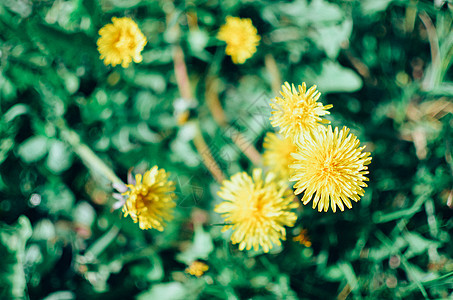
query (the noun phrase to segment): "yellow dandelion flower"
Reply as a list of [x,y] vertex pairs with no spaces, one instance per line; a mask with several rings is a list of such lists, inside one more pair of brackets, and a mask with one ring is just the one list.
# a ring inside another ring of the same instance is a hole
[[294,237],[293,236],[293,241],[298,242],[306,247],[311,247],[312,243],[311,243],[309,235],[308,237],[308,232],[306,229],[302,229],[298,235]]
[[209,268],[209,266],[202,262],[198,261],[194,261],[189,267],[185,269],[185,272],[189,274],[197,277],[201,277]]
[[335,213],[337,204],[341,211],[345,211],[343,203],[350,209],[352,207],[350,199],[356,202],[360,200],[360,196],[364,196],[364,191],[363,187],[367,186],[365,182],[369,179],[363,175],[369,174],[367,165],[371,162],[370,152],[362,152],[365,146],[360,147],[360,142],[354,134],[349,134],[349,129],[344,127],[340,130],[337,128],[333,131],[330,125],[326,128],[322,127],[312,133],[312,138],[301,138],[296,142],[298,147],[297,152],[293,155],[295,162],[291,167],[294,171],[291,181],[296,181],[295,188],[295,195],[305,192],[302,201],[305,206],[313,197],[313,210],[318,206],[318,212],[329,210],[329,200]]
[[286,240],[286,231],[284,226],[293,226],[297,218],[296,214],[290,210],[299,206],[293,201],[294,197],[289,189],[286,181],[277,179],[275,173],[270,173],[263,179],[262,169],[254,169],[252,178],[244,172],[237,173],[231,177],[231,180],[225,180],[221,189],[218,194],[224,201],[215,207],[216,212],[222,214],[222,216],[229,225],[223,227],[222,232],[232,228],[233,232],[231,238],[233,244],[239,244],[239,250],[245,249],[249,250],[253,247],[256,252],[261,246],[266,253],[273,248],[273,244],[281,245],[281,240]]
[[284,98],[276,97],[270,105],[273,110],[271,118],[270,118],[272,126],[279,127],[279,131],[284,137],[295,139],[303,133],[307,133],[315,129],[322,124],[329,124],[329,121],[320,117],[331,113],[326,110],[330,109],[333,105],[327,105],[323,106],[320,102],[317,102],[321,94],[316,89],[316,84],[307,90],[305,82],[298,86],[298,92],[294,85],[290,86],[288,82],[285,82],[280,93]]
[[268,132],[264,140],[263,146],[265,149],[263,156],[263,164],[268,167],[282,179],[289,180],[290,175],[292,171],[288,166],[293,163],[294,159],[290,154],[296,152],[297,148],[295,143],[291,139],[287,138],[281,138],[276,134]]
[[100,37],[97,42],[98,50],[100,53],[100,59],[103,59],[105,65],[110,65],[114,66],[121,64],[122,67],[127,68],[132,61],[138,63],[142,61],[141,51],[142,51],[147,42],[146,38],[132,19],[126,17],[120,18],[112,17],[112,24],[107,24],[99,30]]
[[226,19],[226,24],[222,25],[218,33],[217,38],[220,40],[225,41],[227,45],[226,50],[226,54],[231,56],[233,63],[238,64],[243,64],[248,58],[252,57],[255,52],[261,38],[257,33],[257,29],[253,25],[251,19],[247,18],[243,19],[236,17],[228,16]]
[[135,175],[135,184],[127,184],[129,190],[122,194],[127,197],[123,210],[125,218],[130,215],[134,222],[139,224],[140,229],[148,229],[152,228],[163,231],[166,222],[173,218],[172,213],[173,209],[176,205],[174,192],[175,188],[174,182],[169,180],[169,174],[163,169],[159,169],[155,165],[153,168],[145,172],[143,176],[140,174]]

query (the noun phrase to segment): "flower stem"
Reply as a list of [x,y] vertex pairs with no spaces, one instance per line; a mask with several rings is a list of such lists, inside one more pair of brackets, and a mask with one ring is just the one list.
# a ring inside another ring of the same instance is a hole
[[271,83],[272,91],[277,95],[279,94],[282,83],[281,80],[281,76],[275,59],[273,55],[268,53],[265,57],[265,66],[267,70],[271,77]]
[[199,127],[199,124],[197,124],[197,128],[198,128],[193,141],[196,148],[201,157],[204,164],[209,171],[217,182],[220,183],[225,180],[225,176],[214,158],[211,152],[202,135],[201,130]]
[[60,121],[55,122],[56,127],[60,130],[60,136],[72,147],[74,152],[80,157],[85,165],[90,169],[95,172],[99,173],[103,175],[114,184],[120,185],[124,185],[123,181],[112,171],[112,169],[105,164],[86,144],[82,143],[79,135],[73,130],[68,128],[63,120],[58,120]]
[[[189,101],[192,99],[192,93],[186,65],[184,59],[184,53],[179,45],[174,45],[173,55],[174,69],[177,81],[178,88],[181,96],[184,100]],[[208,145],[206,143],[202,135],[200,126],[197,123],[196,130],[194,139],[194,143],[196,148],[202,159],[202,161],[208,170],[212,175],[217,182],[221,183],[225,179],[224,175],[216,161],[212,155]]]
[[[214,119],[218,125],[224,129],[226,129],[228,124],[226,118],[225,113],[222,107],[218,97],[218,79],[212,76],[208,76],[206,79],[206,85],[205,98],[209,109]],[[252,163],[256,165],[260,163],[261,156],[259,152],[249,140],[242,134],[237,130],[232,127],[227,129],[231,132],[231,139],[242,152]]]

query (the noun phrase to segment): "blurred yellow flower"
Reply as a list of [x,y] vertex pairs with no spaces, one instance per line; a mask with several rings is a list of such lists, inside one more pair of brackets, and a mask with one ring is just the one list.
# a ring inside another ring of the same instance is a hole
[[296,152],[297,147],[295,143],[289,138],[282,138],[278,135],[269,131],[264,139],[263,146],[265,150],[263,156],[263,164],[268,167],[282,179],[289,180],[290,175],[292,170],[288,166],[293,163],[294,159],[290,154]]
[[261,38],[257,33],[257,29],[253,25],[251,19],[247,18],[243,19],[236,17],[228,16],[226,19],[226,24],[222,25],[218,33],[217,38],[220,40],[225,41],[227,45],[226,50],[226,54],[231,56],[233,63],[238,64],[243,64],[248,58],[252,57],[255,52]]
[[305,192],[302,201],[305,206],[313,197],[313,210],[318,206],[318,212],[329,210],[329,200],[335,213],[337,204],[341,211],[345,211],[343,203],[349,208],[352,208],[350,198],[356,202],[360,200],[360,196],[364,196],[364,191],[363,187],[367,186],[365,182],[369,179],[363,175],[369,174],[367,165],[371,162],[370,152],[362,152],[365,146],[359,148],[360,142],[354,134],[349,134],[349,128],[343,127],[340,131],[337,127],[333,131],[330,125],[327,128],[321,127],[311,133],[311,138],[301,138],[296,142],[298,147],[296,154],[294,155],[295,161],[290,167],[294,169],[294,174],[290,180],[297,182],[294,186],[296,195]]
[[308,235],[308,231],[305,229],[301,229],[300,233],[297,236],[293,237],[293,241],[298,242],[306,247],[311,247],[312,243],[311,244],[310,238]]
[[201,277],[209,268],[209,266],[202,262],[198,261],[194,261],[189,267],[185,269],[185,272],[189,274],[197,277]]
[[169,174],[163,169],[159,169],[155,165],[153,168],[145,172],[143,176],[140,174],[135,175],[135,184],[127,184],[129,190],[122,194],[127,197],[123,210],[125,217],[131,216],[135,223],[139,223],[140,229],[148,229],[153,228],[163,232],[165,222],[173,218],[172,213],[173,209],[176,205],[174,192],[175,188],[174,182],[169,180]]
[[244,172],[237,173],[231,177],[231,180],[225,180],[218,194],[224,201],[215,207],[215,211],[221,214],[225,221],[229,225],[223,226],[222,232],[232,228],[233,232],[231,238],[233,244],[239,243],[239,250],[245,249],[249,250],[253,247],[256,252],[261,246],[266,253],[273,248],[273,244],[281,245],[281,240],[286,240],[286,231],[284,226],[293,226],[297,218],[296,214],[290,211],[294,208],[298,207],[298,203],[293,201],[294,196],[288,188],[287,181],[277,179],[275,174],[270,173],[263,179],[262,169],[254,169],[252,178]]
[[100,59],[103,59],[105,65],[110,65],[114,66],[121,64],[122,67],[127,68],[132,61],[138,63],[142,61],[141,51],[142,51],[147,42],[145,37],[133,20],[127,17],[120,18],[112,17],[112,24],[107,24],[99,30],[100,37],[97,42],[98,50],[100,53]]
[[288,82],[285,82],[280,93],[284,98],[276,97],[270,105],[274,110],[270,119],[273,127],[280,127],[278,132],[287,138],[297,139],[301,134],[310,132],[322,124],[329,124],[329,121],[320,117],[330,113],[326,109],[330,109],[333,105],[323,105],[317,101],[321,95],[316,89],[316,84],[307,90],[305,82],[298,86],[298,92],[294,85],[290,86]]

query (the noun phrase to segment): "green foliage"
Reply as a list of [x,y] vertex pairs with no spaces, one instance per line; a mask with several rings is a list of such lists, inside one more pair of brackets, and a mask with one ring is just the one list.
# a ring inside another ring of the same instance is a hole
[[[447,298],[453,295],[453,267],[452,220],[453,198],[453,87],[451,65],[453,54],[452,5],[441,1],[354,1],[298,0],[289,2],[228,0],[188,1],[101,0],[27,1],[0,1],[0,255],[1,299],[318,299],[346,298],[393,299]],[[199,128],[212,156],[226,176],[255,167],[246,154],[249,141],[260,152],[266,131],[271,131],[269,101],[276,96],[275,80],[319,85],[322,104],[333,104],[329,118],[334,126],[349,126],[371,153],[370,183],[362,200],[345,213],[319,213],[307,206],[299,210],[297,226],[287,229],[287,242],[268,253],[240,250],[230,240],[231,231],[221,232],[222,218],[212,210],[221,201],[217,195],[219,184],[212,177],[194,143]],[[178,197],[175,217],[162,232],[142,230],[119,210],[112,210],[114,189],[104,169],[112,169],[125,183],[129,169],[138,174],[155,165],[170,171]],[[133,17],[148,40],[141,63],[124,68],[104,66],[97,51],[98,30],[114,17]],[[235,65],[224,53],[226,46],[215,38],[227,15],[251,18],[262,39],[255,55],[242,65]],[[174,53],[177,46],[182,48],[194,99],[182,99],[175,74]],[[183,272],[195,259],[206,263],[210,268],[200,279]],[[308,230],[312,246],[308,248],[292,240],[301,227]],[[217,96],[226,122],[219,122],[213,107]],[[233,142],[238,131],[248,143]]]

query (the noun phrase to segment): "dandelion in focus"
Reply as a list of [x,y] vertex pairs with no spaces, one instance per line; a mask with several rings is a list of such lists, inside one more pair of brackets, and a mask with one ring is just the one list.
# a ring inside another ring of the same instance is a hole
[[218,194],[224,201],[215,207],[215,211],[221,214],[227,224],[221,231],[225,231],[231,228],[233,231],[231,238],[233,244],[239,244],[239,250],[249,249],[253,248],[256,252],[261,246],[266,253],[276,245],[281,245],[281,240],[286,240],[286,231],[284,226],[293,227],[297,218],[296,214],[290,210],[298,207],[298,203],[293,201],[294,197],[285,180],[279,180],[274,173],[269,173],[263,178],[262,169],[255,169],[251,178],[247,173],[243,172],[238,173],[232,176],[230,180],[225,180]]
[[349,209],[352,208],[351,200],[358,202],[364,194],[365,181],[369,179],[364,175],[369,174],[367,165],[371,162],[370,152],[362,152],[365,146],[359,148],[360,142],[354,134],[349,134],[349,129],[344,127],[340,130],[336,127],[333,131],[330,125],[326,128],[319,128],[311,133],[311,138],[300,138],[296,143],[298,147],[297,151],[293,156],[295,160],[294,164],[290,166],[294,171],[291,181],[296,181],[294,186],[296,195],[304,192],[302,199],[304,206],[313,199],[313,210],[317,205],[319,212],[328,210],[330,201],[333,212],[336,212],[336,205],[344,212],[344,203]]
[[312,243],[311,244],[310,238],[308,235],[308,231],[305,229],[301,229],[300,233],[297,236],[293,237],[293,241],[298,242],[306,247],[311,247]]
[[237,17],[228,16],[226,19],[226,24],[222,25],[218,33],[217,38],[220,40],[225,41],[227,45],[226,50],[226,54],[231,56],[233,63],[238,64],[242,64],[254,54],[261,38],[257,33],[257,29],[253,25],[251,19],[247,18],[242,19]]
[[100,59],[103,59],[105,65],[110,65],[114,66],[121,64],[122,67],[127,68],[132,61],[138,63],[142,61],[141,51],[142,51],[147,42],[146,38],[132,19],[126,17],[120,18],[112,17],[112,23],[106,25],[99,30],[100,37],[97,42],[98,50],[100,53]]
[[292,170],[288,166],[293,163],[294,159],[290,154],[296,152],[297,147],[294,142],[289,138],[282,138],[278,135],[274,133],[268,132],[264,140],[263,146],[265,150],[263,156],[263,164],[268,167],[282,179],[289,180],[290,175]]
[[279,132],[286,138],[297,139],[301,134],[310,132],[322,124],[328,124],[331,122],[320,117],[331,113],[326,110],[330,109],[333,105],[327,105],[323,106],[320,102],[317,102],[321,95],[316,89],[316,84],[307,90],[305,82],[298,86],[298,90],[297,91],[293,83],[291,87],[288,82],[285,82],[280,93],[283,98],[276,97],[270,105],[273,110],[272,112],[271,121],[272,126],[279,127]]
[[189,274],[197,277],[201,277],[209,268],[209,266],[202,262],[198,261],[194,261],[189,267],[185,269],[185,272]]
[[139,223],[139,227],[144,230],[153,228],[159,231],[163,231],[166,221],[173,219],[172,212],[176,204],[174,200],[176,198],[174,193],[175,187],[174,182],[169,180],[169,174],[163,169],[159,169],[155,165],[153,168],[145,172],[143,176],[141,174],[137,174],[134,181],[126,185],[128,190],[122,194],[126,199],[123,207],[124,217],[130,215],[134,222]]

